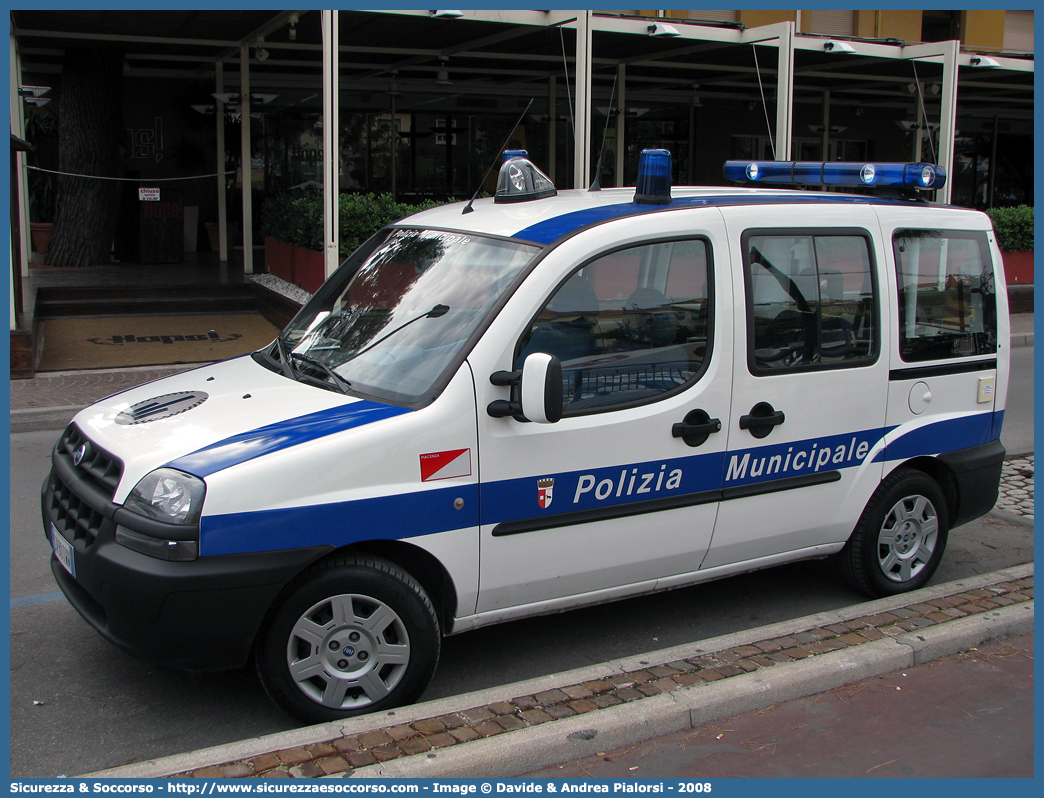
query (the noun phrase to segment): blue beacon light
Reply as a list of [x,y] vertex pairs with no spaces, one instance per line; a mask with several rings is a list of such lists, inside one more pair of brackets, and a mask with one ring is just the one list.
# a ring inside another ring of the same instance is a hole
[[637,183],[633,202],[640,204],[670,204],[672,200],[671,191],[672,157],[670,151],[663,149],[645,149],[640,153]]
[[884,187],[929,190],[941,189],[946,183],[946,171],[935,164],[917,163],[814,162],[744,161],[727,161],[722,169],[725,179],[746,183],[762,183],[800,185],[818,185]]

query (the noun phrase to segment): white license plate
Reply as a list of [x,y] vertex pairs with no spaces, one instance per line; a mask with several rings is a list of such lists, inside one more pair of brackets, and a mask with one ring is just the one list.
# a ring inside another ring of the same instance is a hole
[[56,556],[59,561],[70,574],[75,578],[75,566],[74,551],[72,546],[58,531],[54,524],[50,525],[50,535],[53,549]]

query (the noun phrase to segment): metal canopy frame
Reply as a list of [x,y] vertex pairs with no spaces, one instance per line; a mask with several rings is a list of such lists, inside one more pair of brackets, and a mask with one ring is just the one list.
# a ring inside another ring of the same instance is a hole
[[[686,106],[696,83],[702,96],[760,102],[759,77],[775,106],[774,144],[778,160],[790,159],[795,105],[805,103],[823,104],[825,120],[832,105],[856,104],[882,108],[910,108],[910,97],[901,90],[915,80],[911,63],[924,66],[921,81],[942,85],[932,107],[938,106],[940,133],[939,162],[952,174],[957,97],[966,113],[992,118],[1002,110],[1005,119],[1033,119],[1033,57],[991,53],[992,68],[976,68],[977,53],[961,49],[959,42],[915,43],[844,38],[844,52],[827,50],[825,44],[841,38],[799,33],[792,21],[754,28],[670,18],[676,36],[667,39],[650,36],[651,18],[591,11],[462,10],[455,18],[436,18],[427,10],[338,11],[125,11],[12,11],[12,73],[59,73],[63,48],[88,41],[126,45],[127,75],[161,79],[214,77],[216,92],[277,91],[283,107],[305,105],[321,84],[327,118],[336,118],[338,102],[364,103],[360,96],[385,93],[393,70],[404,94],[424,95],[430,105],[454,97],[483,96],[519,100],[543,96],[550,107],[561,94],[558,83],[566,82],[574,120],[574,186],[588,186],[592,144],[599,132],[587,129],[595,103],[608,102],[616,82],[612,111],[621,111],[637,96],[643,105]],[[242,127],[244,266],[252,272],[249,146],[249,112]],[[223,180],[219,180],[221,258],[227,257]],[[455,81],[451,86],[432,85],[446,58]],[[250,51],[262,37],[270,56],[262,63],[251,62]],[[336,263],[336,228],[324,238],[328,260]],[[324,135],[324,161],[335,164],[336,141]],[[322,21],[339,19],[336,37],[323,35]],[[20,135],[20,114],[12,97],[12,131]],[[291,17],[296,16],[297,38],[287,35]],[[23,247],[22,273],[28,272],[28,247]],[[949,202],[952,182],[936,198]],[[335,173],[325,183],[336,197]],[[28,215],[21,223],[27,241]],[[239,60],[239,70],[223,70]]]

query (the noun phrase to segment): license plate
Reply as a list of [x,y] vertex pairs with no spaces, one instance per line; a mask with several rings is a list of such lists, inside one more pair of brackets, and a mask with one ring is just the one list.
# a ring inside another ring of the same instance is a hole
[[58,531],[54,524],[50,525],[50,534],[53,550],[58,560],[69,573],[75,578],[75,566],[74,551],[72,546]]

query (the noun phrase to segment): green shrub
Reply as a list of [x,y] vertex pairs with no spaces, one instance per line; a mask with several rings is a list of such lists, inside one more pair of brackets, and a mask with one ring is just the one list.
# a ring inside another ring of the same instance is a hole
[[990,209],[986,212],[991,218],[1001,251],[1028,251],[1034,249],[1034,211],[1033,206],[1022,206]]
[[[322,191],[289,192],[269,198],[262,207],[262,232],[266,236],[318,251],[322,251],[323,221]],[[396,202],[390,194],[341,194],[339,198],[339,229],[340,253],[347,256],[382,227],[405,216],[443,204],[433,201],[416,204]]]

